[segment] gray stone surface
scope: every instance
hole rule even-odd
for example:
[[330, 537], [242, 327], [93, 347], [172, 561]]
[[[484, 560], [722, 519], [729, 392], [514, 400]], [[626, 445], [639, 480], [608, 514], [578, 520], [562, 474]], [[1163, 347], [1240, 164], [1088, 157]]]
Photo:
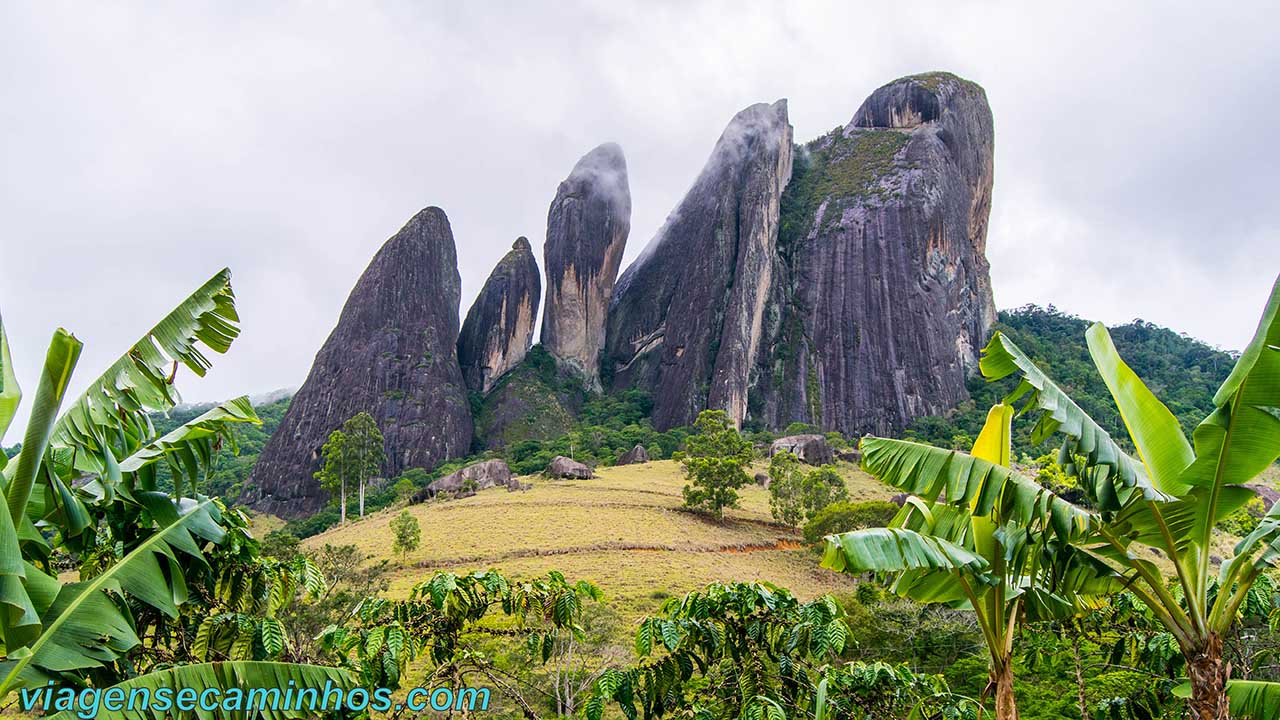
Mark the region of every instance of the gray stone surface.
[[758, 368], [752, 416], [773, 428], [799, 421], [852, 435], [897, 433], [914, 417], [941, 413], [967, 399], [965, 378], [976, 369], [979, 352], [996, 317], [985, 250], [993, 174], [992, 114], [981, 86], [942, 72], [899, 79], [873, 92], [847, 125], [805, 146], [798, 154], [795, 173], [784, 197], [779, 252], [785, 267], [773, 289], [769, 349]]
[[528, 240], [521, 236], [493, 270], [468, 312], [459, 336], [457, 350], [459, 363], [468, 389], [487, 395], [499, 379], [523, 360], [531, 346], [541, 293], [540, 274]]
[[328, 497], [312, 476], [320, 463], [320, 451], [330, 432], [359, 412], [369, 412], [377, 421], [386, 443], [385, 476], [394, 477], [407, 467], [433, 467], [441, 461], [466, 455], [471, 445], [472, 420], [456, 351], [460, 286], [453, 235], [445, 212], [432, 206], [420, 212], [382, 246], [352, 290], [336, 326], [316, 356], [307, 378], [295, 395], [279, 427], [266, 444], [247, 483], [245, 496], [250, 507], [291, 519], [322, 509]]
[[633, 448], [622, 455], [617, 461], [617, 465], [625, 465], [645, 463], [649, 462], [650, 458], [646, 448], [642, 444], [638, 444]]
[[559, 186], [549, 210], [544, 260], [547, 275], [546, 300], [540, 341], [553, 356], [582, 375], [587, 387], [599, 390], [599, 356], [604, 344], [608, 309], [629, 233], [631, 208], [626, 163], [621, 148], [615, 143], [606, 143], [594, 149], [579, 160], [569, 175]]
[[824, 436], [815, 434], [806, 434], [779, 438], [772, 443], [770, 449], [770, 457], [780, 452], [789, 452], [805, 463], [816, 466], [832, 463], [834, 459], [834, 454], [829, 444]]
[[520, 489], [520, 485], [505, 462], [497, 458], [473, 464], [438, 479], [419, 491], [410, 499], [410, 503], [420, 503], [445, 492], [460, 496], [472, 494], [476, 491], [498, 486], [506, 487], [511, 490]]
[[545, 472], [548, 477], [556, 479], [588, 479], [594, 477], [591, 469], [587, 465], [564, 456], [556, 456], [550, 463]]
[[653, 393], [653, 424], [658, 430], [691, 423], [703, 408], [725, 409], [736, 423], [746, 416], [750, 372], [762, 341], [766, 303], [775, 268], [780, 196], [792, 172], [792, 132], [785, 99], [772, 104], [756, 104], [738, 113], [726, 127], [697, 180], [638, 259], [623, 273], [616, 286], [608, 320], [605, 360], [613, 389], [636, 387]]

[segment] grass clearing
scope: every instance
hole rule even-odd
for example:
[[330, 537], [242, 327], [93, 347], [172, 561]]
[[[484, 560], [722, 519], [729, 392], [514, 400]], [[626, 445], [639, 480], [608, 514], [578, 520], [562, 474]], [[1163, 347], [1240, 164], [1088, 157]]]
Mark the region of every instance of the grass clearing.
[[[666, 597], [682, 594], [714, 581], [766, 581], [785, 586], [803, 598], [851, 589], [855, 581], [819, 568], [817, 553], [804, 546], [799, 531], [773, 522], [768, 511], [768, 491], [755, 485], [742, 489], [740, 507], [728, 511], [723, 524], [682, 510], [684, 477], [681, 467], [673, 461], [657, 461], [646, 464], [598, 469], [599, 478], [577, 481], [524, 477], [533, 487], [520, 493], [491, 488], [468, 498], [409, 506], [423, 529], [420, 547], [402, 559], [392, 557], [390, 520], [404, 508], [393, 507], [303, 541], [305, 550], [328, 544], [353, 544], [373, 559], [393, 559], [390, 595], [403, 598], [415, 584], [444, 569], [459, 572], [495, 568], [516, 577], [532, 577], [557, 568], [572, 580], [587, 579], [598, 584], [621, 614], [630, 620], [655, 610]], [[846, 463], [839, 466], [853, 500], [888, 499], [897, 492]], [[763, 472], [767, 466], [759, 462], [750, 472]]]

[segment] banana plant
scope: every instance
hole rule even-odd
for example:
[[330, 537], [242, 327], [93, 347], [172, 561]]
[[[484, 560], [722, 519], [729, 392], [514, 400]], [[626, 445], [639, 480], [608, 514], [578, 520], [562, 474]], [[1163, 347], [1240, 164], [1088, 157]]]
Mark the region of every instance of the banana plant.
[[[1105, 568], [1072, 549], [1068, 541], [1088, 531], [1088, 515], [1031, 481], [1010, 470], [1012, 406], [999, 404], [991, 409], [970, 455], [902, 441], [868, 438], [863, 440], [864, 470], [912, 493], [888, 528], [875, 528], [828, 536], [822, 566], [840, 572], [885, 574], [894, 593], [925, 603], [940, 603], [973, 609], [989, 654], [989, 691], [994, 693], [997, 719], [1010, 720], [1019, 717], [1014, 694], [1013, 652], [1019, 621], [1069, 617], [1079, 605], [1106, 589], [1110, 579]], [[1073, 592], [1065, 595], [1052, 588], [1070, 587]]]
[[[116, 663], [142, 644], [140, 611], [174, 619], [187, 600], [189, 579], [211, 575], [204, 551], [225, 536], [221, 503], [198, 494], [197, 483], [208, 474], [217, 451], [235, 423], [259, 422], [246, 397], [228, 401], [161, 437], [152, 424], [151, 413], [167, 411], [181, 401], [173, 383], [180, 365], [201, 376], [211, 366], [205, 352], [225, 353], [240, 331], [228, 270], [222, 270], [188, 297], [61, 411], [83, 345], [67, 331], [58, 328], [50, 342], [18, 455], [0, 464], [0, 702], [19, 690], [56, 685], [108, 685], [117, 678]], [[127, 683], [170, 682], [201, 688], [232, 678], [273, 682], [275, 664], [224, 664], [220, 670], [190, 666], [134, 678]], [[13, 369], [8, 341], [0, 321], [0, 440], [13, 420], [22, 397]], [[67, 583], [54, 573], [54, 552], [84, 553], [103, 545], [123, 548], [100, 567], [81, 566], [81, 580]], [[349, 673], [296, 664], [286, 671], [292, 680], [320, 684], [335, 678], [350, 685]], [[172, 494], [158, 489], [156, 469], [167, 462], [175, 483]]]
[[[980, 368], [990, 382], [1016, 375], [1020, 380], [1003, 402], [1020, 405], [1018, 415], [1037, 415], [1031, 439], [1038, 443], [1057, 433], [1064, 437], [1058, 461], [1079, 480], [1093, 508], [1087, 512], [1060, 501], [1048, 505], [1054, 542], [1087, 556], [1146, 604], [1176, 640], [1187, 665], [1190, 710], [1195, 720], [1219, 720], [1230, 717], [1274, 718], [1280, 716], [1280, 693], [1230, 681], [1222, 643], [1257, 577], [1280, 560], [1280, 506], [1274, 506], [1255, 531], [1235, 545], [1234, 555], [1215, 569], [1210, 558], [1215, 525], [1257, 495], [1247, 484], [1280, 458], [1280, 281], [1277, 277], [1256, 332], [1214, 398], [1215, 409], [1197, 426], [1189, 442], [1176, 419], [1119, 355], [1104, 325], [1094, 324], [1085, 334], [1090, 354], [1117, 407], [1137, 456], [1132, 456], [1002, 333], [996, 333], [984, 350]], [[961, 506], [974, 496], [999, 496], [1003, 501], [972, 512], [1041, 521], [1042, 506], [1025, 488], [1029, 480], [1009, 471], [979, 468], [978, 461], [938, 458], [939, 450], [876, 438], [863, 439], [864, 468], [882, 480], [912, 492], [945, 490], [944, 502]], [[1174, 572], [1171, 580], [1151, 558], [1152, 547], [1167, 558]], [[1055, 580], [1054, 593], [1069, 599], [1077, 588]]]

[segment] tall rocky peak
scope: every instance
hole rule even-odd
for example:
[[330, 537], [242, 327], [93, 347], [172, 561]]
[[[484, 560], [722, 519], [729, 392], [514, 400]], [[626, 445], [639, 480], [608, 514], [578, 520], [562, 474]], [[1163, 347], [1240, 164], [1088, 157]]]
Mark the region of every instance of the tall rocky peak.
[[752, 416], [775, 428], [797, 420], [850, 433], [898, 431], [916, 416], [941, 413], [968, 398], [964, 383], [996, 317], [985, 249], [993, 176], [993, 122], [983, 88], [944, 72], [902, 78], [877, 90], [864, 102], [849, 124], [798, 149], [794, 174], [783, 198], [779, 252], [784, 269], [772, 290], [768, 348], [761, 355], [751, 405]]
[[296, 517], [321, 509], [328, 498], [312, 475], [320, 466], [320, 451], [330, 432], [359, 412], [371, 413], [385, 437], [387, 477], [393, 477], [408, 467], [432, 467], [444, 460], [464, 456], [471, 444], [472, 420], [456, 351], [460, 286], [455, 245], [449, 221], [442, 209], [430, 207], [419, 212], [379, 250], [350, 293], [336, 326], [316, 356], [307, 379], [295, 395], [279, 427], [264, 448], [248, 482], [247, 496], [252, 507], [286, 517]]
[[610, 309], [604, 361], [612, 389], [639, 387], [653, 393], [653, 424], [661, 429], [691, 423], [704, 407], [725, 409], [736, 422], [747, 416], [749, 378], [764, 338], [766, 303], [779, 263], [776, 250], [781, 195], [792, 173], [792, 133], [785, 99], [771, 104], [756, 104], [738, 113], [727, 126], [697, 180], [640, 257], [619, 278]]
[[591, 388], [599, 389], [599, 357], [605, 341], [606, 317], [629, 232], [631, 207], [626, 163], [621, 149], [616, 143], [606, 143], [593, 149], [579, 160], [569, 175], [559, 186], [549, 209], [544, 259], [547, 275], [546, 301], [541, 333], [541, 344], [559, 361], [577, 371]]
[[541, 295], [541, 282], [538, 268], [528, 240], [521, 236], [493, 270], [468, 312], [457, 342], [457, 356], [468, 389], [487, 395], [499, 378], [521, 362], [530, 348]]

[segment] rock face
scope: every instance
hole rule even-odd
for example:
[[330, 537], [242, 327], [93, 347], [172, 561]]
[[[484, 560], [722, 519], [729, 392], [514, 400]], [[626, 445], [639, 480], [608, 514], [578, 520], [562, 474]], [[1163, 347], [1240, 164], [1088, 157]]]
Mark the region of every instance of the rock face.
[[835, 457], [832, 449], [824, 436], [815, 434], [806, 434], [785, 437], [775, 440], [770, 447], [770, 457], [780, 452], [789, 452], [805, 463], [816, 466], [832, 463]]
[[385, 475], [392, 478], [408, 467], [431, 468], [443, 460], [467, 455], [471, 442], [472, 420], [456, 352], [460, 284], [454, 239], [444, 211], [432, 206], [420, 212], [382, 246], [352, 290], [336, 326], [316, 356], [307, 379], [295, 395], [279, 427], [267, 443], [246, 485], [249, 506], [291, 519], [322, 508], [328, 497], [312, 476], [320, 462], [320, 451], [329, 433], [358, 412], [370, 412], [384, 436], [386, 453]]
[[521, 362], [530, 348], [541, 295], [540, 274], [528, 240], [521, 236], [493, 270], [467, 314], [457, 344], [458, 359], [468, 390], [487, 395], [499, 378]]
[[798, 153], [794, 175], [784, 195], [779, 250], [785, 268], [772, 289], [769, 350], [762, 355], [752, 400], [752, 416], [768, 427], [781, 427], [797, 420], [854, 435], [895, 433], [917, 416], [941, 413], [967, 399], [965, 378], [973, 371], [995, 315], [985, 247], [993, 176], [993, 130], [991, 113], [982, 87], [944, 72], [902, 78], [877, 90], [862, 105], [849, 124], [807, 145]]
[[650, 461], [650, 458], [646, 448], [641, 444], [637, 444], [633, 449], [623, 454], [617, 461], [616, 465], [626, 465], [646, 463]]
[[588, 387], [599, 390], [599, 355], [604, 346], [607, 313], [630, 228], [631, 205], [626, 164], [621, 148], [612, 142], [594, 149], [578, 161], [569, 176], [560, 184], [549, 210], [544, 258], [547, 275], [546, 301], [540, 341], [552, 355], [582, 375]]
[[548, 477], [559, 479], [588, 479], [594, 476], [590, 468], [584, 464], [563, 456], [556, 456], [550, 463], [545, 472]]
[[502, 460], [494, 459], [473, 464], [436, 480], [410, 498], [410, 504], [423, 502], [443, 492], [449, 492], [459, 496], [472, 494], [476, 491], [498, 486], [512, 488], [518, 486], [508, 465]]
[[724, 131], [696, 182], [639, 258], [623, 274], [616, 286], [609, 315], [605, 361], [613, 389], [636, 387], [652, 392], [654, 403], [652, 421], [658, 430], [691, 423], [703, 408], [725, 409], [734, 421], [741, 422], [747, 414], [749, 378], [762, 343], [766, 303], [778, 263], [776, 250], [780, 197], [792, 173], [792, 133], [785, 100], [771, 104], [756, 104], [737, 114]]

